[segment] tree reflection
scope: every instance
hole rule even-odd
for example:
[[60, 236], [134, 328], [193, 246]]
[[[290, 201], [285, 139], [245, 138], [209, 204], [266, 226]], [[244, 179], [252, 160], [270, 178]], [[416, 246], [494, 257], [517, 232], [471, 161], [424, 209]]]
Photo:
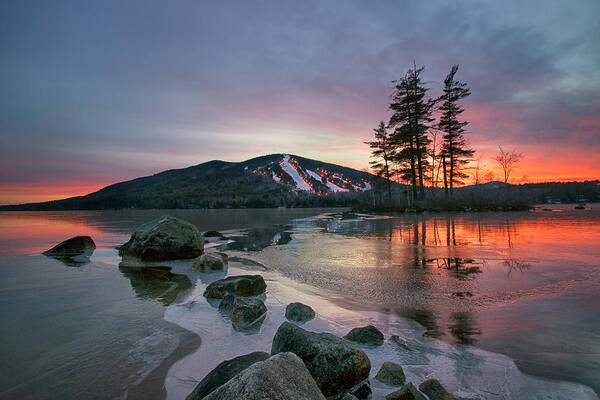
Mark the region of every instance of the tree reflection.
[[481, 335], [482, 331], [477, 325], [476, 321], [470, 313], [466, 312], [455, 312], [450, 315], [451, 322], [448, 327], [452, 336], [454, 337], [456, 343], [461, 344], [473, 344], [477, 342], [476, 336]]

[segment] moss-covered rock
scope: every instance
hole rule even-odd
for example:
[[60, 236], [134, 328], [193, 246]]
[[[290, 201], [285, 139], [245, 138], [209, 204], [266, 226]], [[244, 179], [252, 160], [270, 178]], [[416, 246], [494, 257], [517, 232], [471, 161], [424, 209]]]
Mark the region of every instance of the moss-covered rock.
[[268, 359], [271, 356], [265, 352], [255, 352], [244, 355], [228, 360], [222, 362], [203, 378], [193, 391], [187, 398], [187, 400], [200, 400], [202, 399], [220, 386], [226, 383], [236, 375], [250, 366], [258, 362]]
[[424, 393], [428, 396], [430, 400], [462, 400], [461, 398], [449, 392], [442, 386], [440, 382], [434, 379], [429, 379], [419, 384], [419, 390]]
[[286, 308], [285, 315], [287, 319], [291, 321], [303, 323], [308, 321], [314, 318], [315, 314], [314, 310], [310, 307], [301, 303], [296, 302], [294, 303], [290, 303]]
[[425, 396], [411, 383], [407, 383], [399, 390], [389, 394], [384, 398], [387, 400], [427, 400]]
[[370, 361], [366, 354], [354, 344], [328, 333], [315, 333], [307, 331], [289, 322], [284, 322], [279, 328], [273, 340], [271, 354], [277, 354], [283, 352], [292, 352], [301, 358], [324, 395], [330, 397], [349, 390], [368, 378], [371, 367]]
[[266, 360], [255, 363], [236, 375], [227, 382], [208, 395], [205, 399], [211, 400], [237, 399], [242, 400], [325, 400], [302, 360], [292, 353], [285, 352], [273, 356]]
[[369, 324], [369, 326], [357, 328], [352, 329], [346, 336], [344, 336], [345, 339], [360, 343], [365, 344], [378, 346], [383, 344], [384, 340], [384, 335], [375, 327]]
[[264, 293], [266, 288], [266, 284], [262, 276], [258, 275], [242, 275], [238, 276], [232, 276], [210, 283], [204, 292], [204, 296], [208, 298], [223, 298], [228, 294], [232, 294], [243, 297], [250, 296], [255, 296]]
[[204, 246], [204, 240], [201, 234], [195, 226], [188, 222], [167, 215], [142, 225], [134, 232], [129, 241], [119, 248], [119, 255], [138, 258], [142, 261], [158, 261], [195, 258], [202, 254]]
[[198, 259], [196, 259], [192, 265], [192, 268], [200, 271], [207, 272], [226, 269], [228, 268], [228, 258], [227, 254], [218, 252], [203, 253]]
[[231, 294], [227, 294], [223, 299], [219, 305], [219, 310], [227, 315], [231, 320], [233, 325], [236, 330], [242, 330], [247, 328], [254, 323], [266, 313], [267, 309], [262, 300], [255, 298], [244, 298], [235, 296]]
[[391, 386], [400, 386], [404, 385], [406, 380], [405, 375], [401, 366], [395, 363], [386, 361], [382, 365], [380, 369], [374, 379]]

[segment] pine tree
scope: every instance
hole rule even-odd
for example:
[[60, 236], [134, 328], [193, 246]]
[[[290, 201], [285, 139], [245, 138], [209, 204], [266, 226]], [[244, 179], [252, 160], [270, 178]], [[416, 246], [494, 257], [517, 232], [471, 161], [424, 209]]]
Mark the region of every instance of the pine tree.
[[403, 78], [396, 82], [393, 100], [389, 107], [394, 113], [390, 119], [389, 126], [395, 128], [391, 138], [398, 149], [395, 156], [395, 161], [399, 164], [402, 177], [411, 183], [414, 198], [417, 198], [417, 186], [421, 197], [424, 197], [424, 175], [429, 165], [427, 158], [430, 141], [427, 135], [429, 125], [433, 120], [431, 116], [435, 101], [425, 98], [429, 89], [424, 86], [420, 75], [425, 67], [409, 69]]
[[442, 158], [444, 165], [444, 179], [446, 191], [446, 195], [452, 195], [455, 184], [463, 184], [463, 179], [468, 176], [464, 171], [466, 166], [475, 152], [469, 148], [464, 137], [465, 130], [464, 127], [469, 123], [466, 121], [459, 121], [458, 116], [465, 111], [457, 102], [470, 95], [470, 91], [466, 83], [455, 80], [455, 75], [458, 70], [458, 65], [453, 65], [444, 82], [444, 93], [439, 100], [443, 101], [440, 110], [442, 113], [438, 126], [440, 130], [444, 132], [442, 151]]
[[391, 163], [394, 156], [394, 147], [391, 141], [385, 125], [382, 120], [374, 131], [375, 141], [365, 142], [372, 149], [371, 156], [373, 159], [370, 163], [371, 167], [377, 175], [384, 178], [387, 182], [388, 200], [388, 204], [391, 205], [391, 192], [392, 180], [395, 171], [392, 168]]

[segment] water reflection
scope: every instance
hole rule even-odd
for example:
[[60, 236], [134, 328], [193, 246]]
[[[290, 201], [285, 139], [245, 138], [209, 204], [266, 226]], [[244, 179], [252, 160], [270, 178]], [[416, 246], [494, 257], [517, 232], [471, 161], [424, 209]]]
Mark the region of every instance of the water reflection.
[[473, 344], [477, 342], [477, 336], [482, 334], [482, 331], [474, 317], [474, 315], [468, 312], [456, 312], [451, 314], [450, 318], [451, 322], [448, 329], [454, 338], [456, 343], [461, 344]]
[[189, 278], [185, 275], [171, 273], [171, 267], [165, 266], [132, 266], [121, 264], [119, 269], [123, 275], [129, 279], [132, 287], [137, 297], [144, 299], [154, 299], [166, 306], [173, 303], [181, 293], [192, 288], [192, 284]]
[[92, 248], [86, 249], [77, 254], [70, 255], [66, 254], [44, 254], [44, 256], [49, 257], [61, 262], [65, 265], [71, 267], [79, 267], [84, 265], [90, 263], [90, 259], [96, 247]]
[[482, 267], [487, 264], [486, 260], [478, 260], [467, 258], [454, 257], [452, 258], [439, 258], [431, 261], [431, 264], [435, 263], [436, 267], [450, 271], [453, 276], [459, 279], [467, 279], [471, 276], [469, 275], [482, 273]]

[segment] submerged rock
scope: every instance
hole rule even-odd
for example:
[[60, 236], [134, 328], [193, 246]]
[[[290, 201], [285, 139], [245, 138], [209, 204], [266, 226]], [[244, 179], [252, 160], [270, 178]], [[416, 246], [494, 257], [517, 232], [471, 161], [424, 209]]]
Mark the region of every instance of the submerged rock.
[[374, 345], [378, 346], [383, 344], [384, 340], [384, 335], [375, 327], [369, 324], [369, 326], [357, 328], [352, 329], [344, 338], [352, 341], [364, 344]]
[[214, 231], [209, 231], [205, 232], [203, 236], [206, 237], [216, 237], [221, 238], [225, 236], [221, 233], [213, 230]]
[[286, 308], [285, 316], [288, 320], [303, 323], [308, 321], [314, 318], [315, 314], [314, 310], [310, 307], [298, 302], [290, 303]]
[[430, 400], [462, 400], [461, 398], [449, 392], [442, 386], [440, 382], [434, 379], [429, 379], [419, 384], [419, 390], [424, 393], [428, 396]]
[[131, 285], [134, 290], [137, 297], [145, 299], [155, 299], [166, 305], [172, 304], [177, 298], [179, 294], [192, 288], [193, 285], [187, 276], [182, 274], [175, 274], [171, 272], [172, 267], [166, 266], [131, 266], [121, 263], [119, 269], [125, 277], [129, 278]]
[[324, 395], [330, 397], [351, 389], [364, 380], [368, 378], [371, 367], [370, 360], [362, 350], [353, 344], [329, 333], [315, 333], [307, 331], [289, 322], [284, 322], [277, 331], [273, 340], [271, 354], [277, 354], [283, 352], [292, 352], [302, 359]]
[[349, 394], [344, 395], [341, 399], [342, 400], [358, 400], [358, 398], [357, 397], [353, 395], [348, 393]]
[[206, 400], [224, 400], [228, 399], [239, 400], [325, 400], [302, 360], [292, 353], [284, 352], [273, 356], [264, 361], [255, 363], [236, 375], [224, 384], [205, 397]]
[[262, 300], [255, 298], [243, 298], [235, 296], [231, 294], [227, 294], [223, 299], [219, 305], [219, 310], [226, 314], [231, 320], [233, 325], [236, 330], [243, 330], [251, 325], [266, 313], [267, 309]]
[[87, 236], [75, 236], [60, 243], [48, 250], [42, 253], [47, 256], [62, 258], [70, 258], [80, 256], [89, 257], [97, 247], [91, 237]]
[[418, 390], [412, 383], [407, 383], [399, 390], [389, 394], [384, 398], [387, 400], [427, 400], [425, 396], [421, 393]]
[[203, 254], [192, 264], [192, 268], [201, 271], [205, 272], [209, 272], [215, 270], [222, 270], [228, 268], [228, 258], [227, 254], [218, 252], [212, 252]]
[[404, 385], [406, 380], [405, 375], [401, 366], [395, 363], [386, 361], [382, 365], [380, 369], [374, 379], [391, 386], [400, 386]]
[[391, 337], [391, 341], [403, 349], [406, 350], [410, 351], [410, 349], [408, 345], [406, 344], [405, 340], [401, 339], [398, 335], [392, 335]]
[[265, 352], [254, 352], [249, 354], [244, 355], [228, 360], [222, 362], [203, 378], [186, 400], [200, 400], [209, 394], [214, 390], [227, 382], [236, 375], [257, 362], [264, 361], [271, 356]]
[[158, 261], [195, 258], [202, 254], [204, 246], [204, 240], [201, 234], [195, 226], [190, 223], [171, 216], [165, 216], [142, 225], [134, 232], [129, 241], [119, 248], [119, 255], [124, 256], [131, 256], [139, 259], [143, 261]]
[[242, 275], [238, 276], [233, 276], [210, 283], [204, 292], [204, 296], [208, 298], [222, 298], [229, 294], [233, 294], [237, 296], [255, 296], [263, 293], [266, 288], [266, 283], [261, 275]]

